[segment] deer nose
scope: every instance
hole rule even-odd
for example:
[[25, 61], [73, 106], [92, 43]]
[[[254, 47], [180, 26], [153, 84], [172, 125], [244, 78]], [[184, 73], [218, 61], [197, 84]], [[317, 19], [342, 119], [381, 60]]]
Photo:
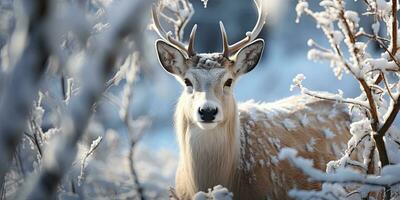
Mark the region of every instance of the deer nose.
[[206, 123], [208, 123], [212, 122], [215, 118], [215, 117], [218, 112], [218, 108], [213, 108], [207, 107], [205, 108], [200, 108], [199, 107], [198, 112], [202, 121]]

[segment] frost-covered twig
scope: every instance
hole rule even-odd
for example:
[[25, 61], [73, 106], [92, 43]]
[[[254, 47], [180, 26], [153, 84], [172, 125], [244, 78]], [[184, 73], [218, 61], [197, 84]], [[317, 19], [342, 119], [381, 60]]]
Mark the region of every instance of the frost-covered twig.
[[368, 111], [370, 111], [370, 107], [366, 103], [362, 101], [358, 101], [350, 98], [344, 98], [342, 93], [343, 92], [339, 91], [339, 94], [333, 94], [325, 92], [320, 92], [312, 91], [308, 89], [302, 85], [302, 81], [306, 78], [303, 74], [299, 74], [293, 79], [294, 85], [291, 86], [291, 90], [295, 89], [294, 88], [294, 87], [298, 87], [301, 91], [301, 93], [312, 97], [325, 100], [332, 101], [339, 103], [344, 103], [353, 105], [358, 106], [362, 108], [364, 108]]
[[145, 200], [144, 189], [139, 179], [139, 177], [135, 168], [134, 163], [134, 156], [135, 148], [138, 142], [142, 137], [144, 133], [144, 129], [146, 129], [149, 125], [149, 123], [147, 119], [139, 119], [135, 121], [134, 121], [129, 117], [127, 117], [124, 123], [125, 123], [128, 128], [129, 132], [129, 134], [133, 134], [135, 135], [130, 135], [130, 145], [128, 157], [129, 161], [129, 167], [131, 176], [135, 184], [136, 188], [137, 194], [136, 198], [143, 200]]
[[[37, 101], [34, 103], [35, 105], [32, 110], [32, 112], [29, 121], [29, 126], [32, 133], [32, 141], [34, 144], [37, 150], [40, 157], [40, 159], [43, 155], [43, 151], [42, 149], [43, 143], [43, 131], [41, 127], [43, 119], [44, 112], [45, 112], [43, 108], [41, 106], [43, 98], [43, 94], [39, 91], [39, 96]], [[28, 134], [24, 132], [26, 136]]]
[[[129, 165], [130, 173], [135, 184], [137, 193], [136, 199], [137, 198], [141, 200], [145, 200], [144, 189], [141, 183], [140, 183], [138, 175], [134, 166], [134, 151], [136, 144], [137, 141], [132, 139], [130, 143], [129, 160]], [[142, 134], [141, 132], [140, 134]]]
[[[393, 53], [390, 51], [382, 41], [383, 40], [384, 40], [383, 38], [379, 39], [377, 39], [381, 37], [376, 36], [372, 36], [368, 34], [364, 33], [360, 34], [368, 37], [371, 39], [372, 39], [378, 43], [380, 47], [382, 47], [388, 54], [392, 60], [393, 61], [396, 63], [397, 67], [397, 69], [393, 69], [393, 71], [398, 71], [400, 67], [400, 63]], [[387, 69], [385, 68], [385, 70], [389, 70]]]
[[372, 40], [378, 40], [382, 42], [390, 42], [390, 40], [386, 38], [378, 36], [379, 35], [375, 35], [369, 34], [363, 31], [358, 32], [355, 36], [357, 38], [361, 36], [364, 36]]
[[149, 125], [146, 119], [142, 119], [134, 120], [132, 117], [130, 112], [132, 108], [133, 94], [134, 83], [135, 83], [137, 74], [139, 70], [139, 56], [137, 51], [131, 55], [127, 57], [125, 61], [113, 78], [108, 83], [107, 89], [114, 85], [118, 85], [121, 80], [125, 80], [127, 82], [124, 86], [122, 96], [122, 100], [120, 101], [115, 97], [111, 95], [103, 94], [103, 96], [113, 104], [119, 108], [119, 114], [121, 119], [125, 125], [128, 130], [128, 138], [130, 138], [130, 145], [128, 157], [130, 173], [135, 185], [137, 193], [135, 198], [143, 200], [145, 199], [144, 190], [142, 184], [140, 183], [138, 175], [134, 166], [134, 154], [136, 145], [143, 135], [144, 133], [144, 129]]
[[[82, 77], [81, 82], [81, 87], [79, 95], [71, 99], [68, 108], [69, 115], [65, 116], [62, 125], [62, 130], [64, 134], [51, 144], [48, 149], [49, 154], [45, 156], [43, 163], [43, 168], [40, 174], [25, 185], [24, 190], [18, 198], [25, 199], [28, 197], [31, 199], [48, 199], [53, 197], [58, 184], [71, 165], [76, 154], [76, 144], [83, 134], [89, 121], [92, 112], [91, 109], [92, 105], [100, 98], [103, 91], [107, 76], [109, 76], [113, 66], [116, 62], [119, 48], [127, 36], [131, 36], [139, 42], [141, 33], [144, 29], [142, 18], [144, 12], [148, 11], [151, 1], [123, 1], [115, 9], [112, 16], [109, 18], [113, 19], [113, 28], [104, 33], [103, 37], [94, 44], [92, 51], [87, 53], [87, 60], [80, 69], [82, 70], [81, 75], [91, 74], [93, 78]], [[132, 19], [137, 19], [137, 23], [132, 23]]]
[[386, 77], [383, 71], [382, 73], [381, 71], [380, 76], [381, 76], [386, 89], [386, 91], [390, 97], [392, 101], [396, 101], [395, 97], [394, 96], [391, 91], [392, 89], [390, 87]]
[[85, 177], [85, 169], [87, 165], [87, 161], [88, 157], [92, 155], [94, 151], [95, 151], [102, 141], [103, 139], [100, 135], [97, 139], [93, 140], [88, 151], [84, 154], [81, 165], [80, 171], [80, 175], [78, 177], [78, 186], [81, 186], [84, 181]]

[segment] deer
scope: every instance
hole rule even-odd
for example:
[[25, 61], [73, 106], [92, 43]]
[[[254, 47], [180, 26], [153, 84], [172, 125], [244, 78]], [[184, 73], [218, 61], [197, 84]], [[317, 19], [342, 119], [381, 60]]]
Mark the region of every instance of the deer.
[[178, 198], [183, 200], [190, 199], [199, 191], [205, 191], [217, 185], [222, 185], [232, 192], [235, 199], [289, 199], [288, 192], [291, 188], [306, 189], [318, 189], [321, 184], [309, 182], [301, 172], [290, 165], [289, 161], [278, 161], [277, 156], [282, 147], [290, 147], [298, 150], [299, 155], [313, 160], [317, 168], [325, 169], [326, 163], [337, 158], [342, 150], [346, 148], [346, 143], [350, 137], [349, 130], [349, 124], [350, 118], [346, 107], [336, 103], [303, 95], [294, 96], [270, 103], [258, 103], [251, 100], [243, 103], [237, 103], [233, 93], [233, 89], [239, 77], [252, 71], [261, 59], [264, 47], [264, 39], [256, 39], [266, 22], [266, 15], [263, 10], [261, 2], [254, 1], [256, 5], [258, 14], [256, 25], [243, 39], [230, 46], [223, 22], [219, 22], [223, 45], [223, 52], [209, 53], [197, 53], [194, 48], [197, 25], [193, 26], [187, 45], [169, 32], [165, 31], [161, 25], [159, 16], [161, 11], [159, 7], [153, 5], [152, 14], [155, 30], [160, 37], [155, 43], [156, 53], [160, 64], [165, 71], [176, 78], [184, 88], [177, 103], [174, 117], [174, 121], [177, 140], [179, 147], [179, 162], [176, 173], [176, 194]]

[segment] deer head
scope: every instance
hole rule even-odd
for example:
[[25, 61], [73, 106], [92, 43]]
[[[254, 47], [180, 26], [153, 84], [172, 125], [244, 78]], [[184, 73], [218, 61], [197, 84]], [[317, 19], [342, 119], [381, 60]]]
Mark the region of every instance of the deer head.
[[173, 37], [171, 32], [166, 33], [161, 26], [158, 16], [160, 12], [155, 6], [152, 13], [156, 31], [162, 39], [156, 41], [156, 48], [159, 61], [165, 70], [177, 78], [184, 88], [181, 98], [185, 103], [183, 110], [184, 114], [189, 121], [202, 129], [211, 129], [225, 122], [231, 116], [235, 116], [232, 112], [236, 111], [236, 104], [232, 93], [234, 84], [240, 76], [249, 72], [254, 69], [261, 57], [265, 42], [261, 39], [255, 39], [261, 31], [265, 21], [265, 16], [262, 11], [262, 4], [258, 5], [256, 1], [258, 13], [258, 19], [256, 24], [252, 31], [247, 33], [245, 38], [232, 45], [229, 45], [226, 32], [223, 23], [220, 21], [220, 26], [223, 43], [223, 51], [216, 53], [197, 53], [194, 49], [194, 44], [197, 25], [192, 28], [188, 45], [186, 45], [177, 39]]

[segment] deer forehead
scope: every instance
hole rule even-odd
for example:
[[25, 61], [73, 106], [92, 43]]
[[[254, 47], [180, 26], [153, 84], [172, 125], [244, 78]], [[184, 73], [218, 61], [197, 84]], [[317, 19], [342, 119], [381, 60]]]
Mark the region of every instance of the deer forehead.
[[217, 85], [223, 80], [230, 76], [230, 71], [225, 68], [219, 67], [221, 68], [211, 68], [207, 69], [203, 68], [193, 68], [189, 69], [186, 73], [186, 77], [193, 79], [193, 80], [196, 86], [197, 84], [197, 89], [202, 89], [206, 90], [211, 87]]
[[192, 68], [201, 69], [205, 69], [207, 70], [219, 68], [226, 68], [231, 66], [232, 64], [233, 66], [233, 62], [229, 60], [220, 53], [204, 53], [202, 54], [198, 54], [192, 58], [192, 62], [193, 62]]
[[231, 77], [232, 75], [230, 68], [230, 65], [232, 65], [232, 62], [224, 57], [221, 53], [209, 53], [207, 54], [197, 54], [192, 60], [192, 64], [186, 72], [186, 77], [192, 79], [198, 87], [195, 89], [202, 91], [207, 91], [211, 87], [215, 86], [223, 80]]

